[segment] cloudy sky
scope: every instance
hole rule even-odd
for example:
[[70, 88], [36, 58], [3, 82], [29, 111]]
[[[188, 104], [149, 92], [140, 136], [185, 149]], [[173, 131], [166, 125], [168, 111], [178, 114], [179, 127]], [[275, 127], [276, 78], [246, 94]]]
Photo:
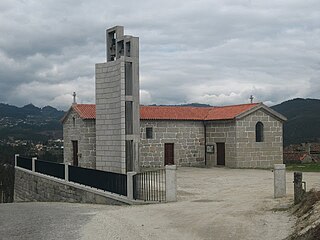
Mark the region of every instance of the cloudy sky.
[[125, 0], [92, 0], [88, 1], [76, 0], [0, 0], [0, 102], [21, 106], [30, 103], [40, 106], [51, 105], [65, 110], [72, 102], [72, 92], [76, 90], [79, 103], [95, 103], [95, 88], [94, 63], [105, 61], [105, 29], [117, 25], [124, 25], [126, 34], [140, 37], [140, 71], [141, 103], [146, 104], [175, 104], [196, 102], [220, 105], [246, 103], [251, 94], [255, 96], [255, 101], [262, 101], [270, 105], [297, 97], [320, 98], [320, 0], [157, 0]]

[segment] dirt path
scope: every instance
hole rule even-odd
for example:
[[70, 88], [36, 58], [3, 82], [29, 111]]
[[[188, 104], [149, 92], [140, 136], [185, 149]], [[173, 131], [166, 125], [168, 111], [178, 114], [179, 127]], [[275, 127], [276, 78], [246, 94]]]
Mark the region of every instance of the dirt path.
[[[179, 199], [177, 203], [125, 207], [99, 212], [83, 229], [83, 239], [217, 239], [221, 240], [228, 239], [282, 239], [289, 235], [295, 219], [290, 218], [287, 212], [274, 210], [289, 204], [292, 199], [292, 173], [288, 173], [287, 178], [288, 197], [280, 200], [273, 199], [273, 172], [263, 170], [247, 170], [216, 168], [209, 169], [189, 168], [179, 168], [178, 173], [178, 183]], [[320, 186], [320, 173], [305, 173], [304, 178], [308, 183], [308, 188]]]

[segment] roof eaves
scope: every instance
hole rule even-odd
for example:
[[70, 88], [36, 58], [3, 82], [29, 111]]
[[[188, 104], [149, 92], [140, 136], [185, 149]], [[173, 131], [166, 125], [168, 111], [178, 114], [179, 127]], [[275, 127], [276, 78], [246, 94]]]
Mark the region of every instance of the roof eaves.
[[197, 119], [187, 118], [189, 119], [185, 118], [187, 119], [179, 118], [180, 119], [172, 118], [140, 118], [140, 120], [148, 120], [163, 121], [203, 121], [203, 119]]
[[247, 110], [239, 114], [234, 118], [236, 119], [240, 119], [260, 109], [263, 109], [268, 112], [279, 120], [283, 122], [287, 121], [287, 118], [281, 114], [270, 108], [262, 103], [260, 103], [250, 109]]
[[60, 123], [63, 124], [72, 110], [73, 108], [73, 107], [72, 105], [60, 120]]

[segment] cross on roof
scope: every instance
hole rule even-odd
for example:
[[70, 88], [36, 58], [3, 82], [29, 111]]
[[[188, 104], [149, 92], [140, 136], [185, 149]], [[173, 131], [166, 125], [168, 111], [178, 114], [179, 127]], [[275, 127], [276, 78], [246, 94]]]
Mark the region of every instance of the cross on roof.
[[73, 103], [76, 104], [76, 92], [73, 92]]
[[254, 97], [253, 95], [250, 95], [250, 99], [249, 97], [251, 103], [253, 103]]

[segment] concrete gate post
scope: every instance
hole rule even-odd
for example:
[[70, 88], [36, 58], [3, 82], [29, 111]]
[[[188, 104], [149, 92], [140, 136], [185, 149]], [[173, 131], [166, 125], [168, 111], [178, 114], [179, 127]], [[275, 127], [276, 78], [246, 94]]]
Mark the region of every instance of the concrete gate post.
[[127, 172], [127, 197], [129, 200], [133, 200], [134, 199], [133, 190], [134, 185], [133, 176], [137, 174], [136, 172]]
[[65, 181], [69, 181], [69, 163], [65, 163]]
[[278, 198], [285, 197], [286, 195], [286, 169], [285, 164], [274, 164], [274, 198]]
[[176, 165], [166, 165], [165, 168], [166, 173], [165, 171], [166, 177], [165, 175], [166, 183], [166, 202], [173, 202], [177, 201], [177, 188], [176, 169], [177, 169]]
[[15, 154], [15, 166], [17, 166], [17, 159], [19, 156], [19, 154]]
[[32, 172], [35, 172], [35, 162], [37, 159], [37, 157], [32, 157]]

